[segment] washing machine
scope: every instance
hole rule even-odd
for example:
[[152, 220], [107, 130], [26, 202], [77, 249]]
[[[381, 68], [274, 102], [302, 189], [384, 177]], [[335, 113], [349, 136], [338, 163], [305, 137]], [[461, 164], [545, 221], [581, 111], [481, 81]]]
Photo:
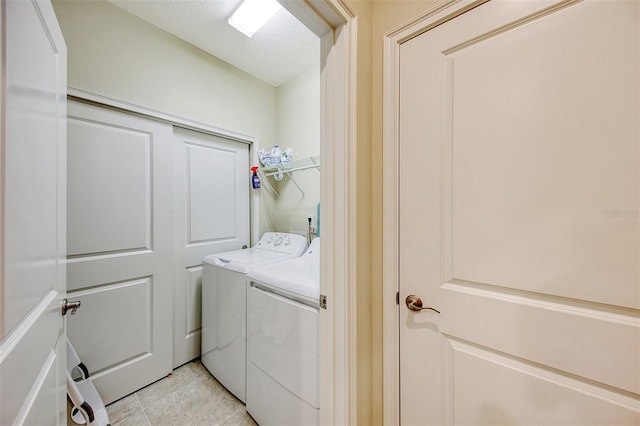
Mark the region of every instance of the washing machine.
[[248, 287], [247, 304], [247, 411], [261, 426], [278, 425], [317, 425], [319, 421], [319, 286], [320, 238], [315, 238], [303, 256], [276, 264], [251, 269], [247, 276]]
[[253, 267], [275, 263], [299, 256], [305, 251], [307, 241], [305, 237], [293, 234], [266, 232], [258, 243], [249, 249], [230, 251], [206, 256], [203, 261], [202, 290], [202, 319], [201, 362], [215, 378], [241, 401], [245, 403], [246, 389], [246, 304], [247, 288], [246, 275], [248, 270]]

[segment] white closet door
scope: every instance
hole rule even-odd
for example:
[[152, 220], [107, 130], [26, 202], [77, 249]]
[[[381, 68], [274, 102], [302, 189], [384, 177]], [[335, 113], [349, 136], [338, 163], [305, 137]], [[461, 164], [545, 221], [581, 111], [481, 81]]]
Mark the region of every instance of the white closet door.
[[[400, 48], [399, 233], [401, 423], [405, 425], [448, 424], [471, 425], [636, 425], [640, 424], [639, 149], [640, 10], [638, 1], [495, 1], [482, 4], [403, 43]], [[411, 311], [404, 302], [412, 293], [437, 310]]]
[[202, 258], [209, 254], [239, 249], [250, 244], [250, 217], [249, 194], [250, 187], [249, 144], [207, 134], [176, 128], [174, 132], [174, 274], [175, 278], [174, 301], [174, 341], [173, 366], [176, 367], [200, 356], [201, 322], [201, 292]]
[[171, 372], [172, 308], [171, 231], [172, 227], [171, 180], [172, 167], [171, 156], [172, 126], [105, 108], [69, 101], [68, 120], [68, 282], [69, 298], [82, 301], [82, 309], [68, 320], [68, 335], [76, 350], [94, 378], [94, 382], [104, 401], [108, 403], [139, 389]]

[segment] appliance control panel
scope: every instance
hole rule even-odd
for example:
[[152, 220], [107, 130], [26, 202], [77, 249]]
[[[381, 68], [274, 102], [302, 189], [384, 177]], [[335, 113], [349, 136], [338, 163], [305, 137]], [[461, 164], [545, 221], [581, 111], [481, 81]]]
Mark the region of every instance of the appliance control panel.
[[288, 254], [297, 254], [299, 255], [303, 253], [307, 244], [306, 238], [301, 235], [285, 233], [265, 232], [258, 243], [253, 247], [265, 250], [275, 251]]

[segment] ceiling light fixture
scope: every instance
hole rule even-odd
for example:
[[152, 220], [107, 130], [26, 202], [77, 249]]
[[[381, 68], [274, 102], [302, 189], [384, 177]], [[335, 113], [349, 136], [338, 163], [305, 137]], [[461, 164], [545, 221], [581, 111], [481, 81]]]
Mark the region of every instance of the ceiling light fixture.
[[232, 15], [227, 22], [248, 37], [252, 37], [259, 29], [279, 11], [283, 7], [275, 0], [245, 0]]

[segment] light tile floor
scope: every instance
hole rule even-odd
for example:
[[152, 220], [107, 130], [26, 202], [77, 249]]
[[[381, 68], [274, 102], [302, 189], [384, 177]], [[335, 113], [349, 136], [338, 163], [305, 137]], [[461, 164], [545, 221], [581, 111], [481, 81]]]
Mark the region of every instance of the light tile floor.
[[174, 370], [173, 374], [107, 406], [107, 411], [112, 426], [199, 425], [256, 425], [255, 421], [246, 413], [245, 406], [212, 377], [200, 361], [194, 361]]

